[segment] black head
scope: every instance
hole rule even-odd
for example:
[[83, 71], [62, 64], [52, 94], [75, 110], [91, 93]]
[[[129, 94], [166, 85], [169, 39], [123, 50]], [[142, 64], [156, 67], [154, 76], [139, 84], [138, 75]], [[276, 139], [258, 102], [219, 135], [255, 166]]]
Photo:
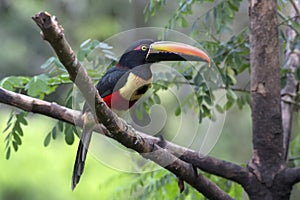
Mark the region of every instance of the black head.
[[143, 39], [135, 42], [126, 50], [119, 60], [118, 65], [123, 67], [127, 67], [131, 69], [135, 67], [147, 64], [146, 66], [151, 66], [149, 65], [155, 62], [166, 61], [204, 61], [210, 64], [210, 58], [201, 50], [195, 47], [181, 43], [166, 41], [159, 41], [155, 42], [154, 40], [148, 39]]
[[143, 65], [149, 63], [153, 63], [151, 62], [147, 62], [146, 59], [150, 46], [154, 41], [155, 40], [147, 39], [144, 39], [136, 41], [128, 47], [121, 57], [118, 63], [118, 65], [122, 66], [123, 67], [127, 67], [131, 69], [135, 67]]

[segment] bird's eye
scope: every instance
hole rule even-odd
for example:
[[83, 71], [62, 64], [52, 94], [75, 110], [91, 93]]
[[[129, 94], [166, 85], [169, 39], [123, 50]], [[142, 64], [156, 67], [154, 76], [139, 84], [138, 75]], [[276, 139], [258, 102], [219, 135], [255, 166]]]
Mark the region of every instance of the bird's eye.
[[141, 46], [141, 50], [144, 51], [146, 51], [148, 49], [147, 46], [143, 46], [145, 45]]

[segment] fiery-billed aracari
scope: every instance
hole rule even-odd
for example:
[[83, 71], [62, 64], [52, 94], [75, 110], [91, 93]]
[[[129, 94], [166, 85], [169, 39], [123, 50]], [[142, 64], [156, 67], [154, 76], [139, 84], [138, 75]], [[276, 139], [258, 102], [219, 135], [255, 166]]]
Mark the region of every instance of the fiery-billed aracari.
[[[197, 48], [192, 46], [180, 43], [164, 41], [154, 41], [150, 39], [143, 39], [133, 43], [123, 54], [115, 66], [108, 70], [103, 76], [97, 84], [96, 87], [100, 95], [108, 106], [109, 107], [115, 110], [127, 110], [148, 90], [152, 82], [152, 73], [150, 67], [152, 63], [163, 61], [183, 61], [187, 60], [192, 61], [204, 61], [210, 64], [210, 59], [204, 52]], [[72, 190], [77, 185], [83, 172], [87, 151], [91, 138], [93, 126], [84, 126], [77, 152], [72, 179]], [[85, 105], [83, 111], [84, 113], [91, 112], [87, 105]]]

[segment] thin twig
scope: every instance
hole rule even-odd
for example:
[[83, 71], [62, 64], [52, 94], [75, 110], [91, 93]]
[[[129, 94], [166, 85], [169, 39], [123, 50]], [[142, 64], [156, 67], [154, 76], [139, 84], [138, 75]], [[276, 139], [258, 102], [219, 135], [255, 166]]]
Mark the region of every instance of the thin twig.
[[294, 156], [296, 157], [289, 158], [288, 161], [291, 162], [296, 161], [294, 160], [299, 160], [300, 158], [300, 156]]
[[297, 16], [300, 16], [300, 10], [296, 2], [294, 1], [296, 0], [290, 0], [290, 1], [292, 5], [295, 10], [295, 11], [297, 14]]

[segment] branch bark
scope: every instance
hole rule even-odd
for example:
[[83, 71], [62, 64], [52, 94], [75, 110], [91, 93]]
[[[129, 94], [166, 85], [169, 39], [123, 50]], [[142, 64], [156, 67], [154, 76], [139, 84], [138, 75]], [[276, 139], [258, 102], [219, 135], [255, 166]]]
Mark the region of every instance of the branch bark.
[[[184, 180], [189, 179], [191, 181], [187, 181], [199, 191], [208, 197], [214, 199], [231, 199], [228, 195], [221, 190], [213, 183], [201, 174], [195, 175], [194, 171], [188, 160], [185, 162], [181, 160], [176, 158], [174, 155], [169, 153], [167, 149], [163, 149], [158, 146], [160, 139], [143, 133], [139, 133], [140, 137], [142, 137], [147, 140], [154, 145], [154, 154], [145, 154], [144, 157], [154, 160], [161, 159], [160, 163], [164, 163], [169, 160], [173, 160], [176, 162], [171, 166], [164, 166], [169, 170], [178, 176], [182, 176]], [[64, 107], [59, 105], [55, 103], [51, 103], [16, 93], [0, 88], [0, 102], [9, 105], [19, 108], [25, 111], [42, 114], [51, 117], [55, 119], [61, 120], [69, 123], [75, 125], [82, 127], [83, 121], [83, 117], [81, 112]], [[111, 135], [107, 129], [101, 124], [99, 124], [95, 127], [95, 131], [96, 131], [109, 137], [111, 137]], [[185, 149], [172, 143], [167, 142], [168, 147], [172, 148], [175, 154], [180, 154], [174, 150], [181, 150]], [[216, 163], [221, 162], [216, 159], [211, 158]], [[209, 162], [206, 166], [210, 166]], [[225, 171], [219, 169], [223, 166], [218, 169], [221, 171]], [[210, 194], [213, 192], [215, 194]]]
[[[232, 198], [204, 176], [195, 174], [193, 167], [188, 163], [176, 158], [174, 155], [147, 139], [143, 137], [130, 127], [106, 106], [96, 89], [83, 66], [78, 61], [73, 51], [65, 38], [62, 26], [58, 23], [57, 18], [45, 12], [42, 12], [35, 15], [33, 19], [42, 31], [43, 38], [50, 43], [60, 60], [67, 70], [70, 76], [70, 79], [76, 84], [90, 106], [91, 108], [95, 108], [95, 113], [99, 122], [103, 124], [109, 132], [109, 136], [125, 146], [138, 152], [145, 157], [155, 162], [173, 173], [191, 185], [204, 195], [210, 199], [232, 199]], [[170, 163], [169, 161], [175, 161]]]
[[280, 89], [281, 89], [280, 80], [279, 49], [278, 23], [277, 10], [277, 0], [264, 1], [250, 0], [250, 7], [249, 11], [250, 19], [250, 54], [251, 76], [251, 98], [253, 146], [254, 147], [252, 158], [248, 165], [248, 169], [256, 176], [251, 179], [251, 183], [245, 188], [251, 199], [288, 199], [290, 195], [291, 185], [286, 183], [283, 177], [283, 172], [286, 168], [283, 144], [283, 136]]
[[[163, 146], [161, 143], [161, 139], [144, 133], [136, 131], [139, 135], [152, 143], [160, 146], [164, 148], [172, 154], [178, 158], [186, 162], [191, 164], [196, 167], [205, 172], [219, 176], [236, 182], [242, 184], [246, 181], [249, 174], [246, 168], [244, 168], [238, 165], [209, 156], [203, 155], [190, 149], [177, 145], [168, 141], [165, 141]], [[34, 98], [21, 94], [6, 90], [0, 87], [0, 102], [11, 106], [19, 108], [25, 111], [40, 114], [72, 124], [78, 126], [82, 128], [83, 122], [83, 117], [81, 112], [67, 108], [63, 106]], [[97, 124], [94, 130], [96, 132], [110, 137], [111, 134], [109, 132], [102, 124]]]
[[296, 167], [292, 168], [287, 168], [285, 171], [285, 179], [289, 181], [288, 182], [292, 185], [297, 183], [300, 182], [300, 167]]
[[[294, 104], [287, 102], [295, 102], [298, 86], [298, 82], [295, 78], [294, 74], [296, 70], [300, 63], [300, 50], [296, 48], [293, 48], [293, 44], [296, 37], [296, 33], [293, 28], [288, 27], [287, 32], [287, 37], [286, 54], [285, 56], [287, 61], [285, 67], [283, 68], [290, 69], [290, 72], [287, 74], [285, 87], [281, 91], [281, 95], [283, 100], [285, 100], [281, 102], [282, 113], [283, 135], [284, 154], [287, 161], [288, 157], [289, 147], [290, 142], [290, 138], [292, 126], [293, 114]], [[299, 11], [299, 0], [292, 0], [293, 4], [293, 8], [291, 17], [295, 17], [298, 24], [300, 24], [299, 15], [298, 11]]]
[[272, 185], [273, 180], [279, 170], [283, 168], [285, 164], [284, 159], [282, 126], [280, 100], [281, 102], [280, 89], [280, 77], [278, 35], [277, 5], [275, 0], [267, 1], [257, 1], [253, 0], [250, 4], [250, 26], [251, 30], [250, 35], [250, 42], [251, 46], [250, 51], [251, 77], [251, 104], [252, 112], [253, 134], [253, 139], [254, 151], [252, 159], [248, 167], [256, 174], [257, 178], [268, 185]]

